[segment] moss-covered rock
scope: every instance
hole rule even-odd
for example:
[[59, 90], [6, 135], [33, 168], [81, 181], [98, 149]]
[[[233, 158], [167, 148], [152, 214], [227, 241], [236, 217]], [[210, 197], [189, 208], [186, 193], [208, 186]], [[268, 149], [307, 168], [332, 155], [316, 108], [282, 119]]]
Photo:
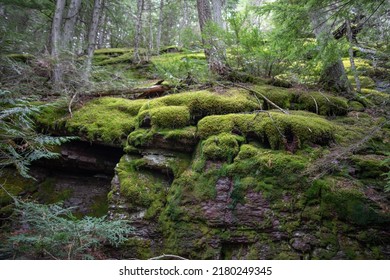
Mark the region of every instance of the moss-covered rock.
[[[328, 116], [336, 115], [337, 116], [341, 116], [346, 114], [348, 110], [347, 100], [345, 98], [332, 95], [328, 93], [324, 93], [312, 91], [310, 92], [298, 91], [295, 89], [288, 89], [275, 87], [267, 85], [259, 85], [251, 87], [256, 91], [267, 97], [270, 100], [280, 107], [285, 109], [300, 110], [306, 110], [318, 114]], [[266, 101], [264, 104], [265, 109], [273, 109]], [[261, 95], [257, 94], [258, 99], [262, 99]]]
[[238, 136], [226, 133], [222, 133], [218, 135], [211, 136], [203, 142], [202, 147], [202, 152], [206, 159], [231, 161], [238, 154], [239, 148], [239, 143], [243, 141], [243, 138]]
[[167, 189], [169, 185], [166, 177], [161, 174], [146, 170], [139, 170], [141, 164], [143, 164], [142, 160], [126, 155], [121, 158], [121, 159], [116, 168], [116, 170], [120, 184], [120, 192], [130, 202], [130, 209], [135, 210], [140, 207], [140, 208], [147, 209], [148, 215], [150, 217], [154, 216], [161, 208], [164, 204]]
[[296, 103], [297, 103], [296, 107], [301, 110], [305, 110], [322, 115], [329, 116], [334, 116], [332, 115], [340, 116], [345, 115], [348, 111], [348, 104], [346, 99], [342, 97], [338, 97], [328, 94], [317, 92], [304, 92], [300, 93], [296, 93]]
[[101, 98], [92, 101], [86, 104], [80, 109], [75, 111], [72, 118], [67, 121], [66, 128], [70, 133], [74, 133], [84, 137], [91, 141], [98, 141], [110, 144], [111, 143], [121, 144], [127, 137], [129, 133], [133, 131], [137, 125], [137, 120], [136, 115], [146, 100], [129, 100], [118, 98]]
[[207, 91], [186, 92], [177, 94], [168, 95], [145, 103], [140, 112], [164, 106], [186, 106], [189, 110], [192, 119], [199, 119], [205, 116], [217, 114], [223, 114], [243, 112], [249, 112], [258, 108], [259, 106], [255, 101], [250, 98], [249, 94], [241, 91], [236, 91], [232, 90], [224, 94], [220, 94]]
[[299, 147], [305, 142], [320, 144], [328, 144], [333, 138], [333, 132], [334, 128], [332, 124], [324, 119], [314, 115], [310, 115], [297, 113], [288, 115], [277, 112], [269, 112], [271, 113], [247, 114], [231, 114], [223, 116], [212, 116], [202, 119], [198, 124], [198, 135], [203, 139], [224, 132], [237, 132], [246, 136], [254, 137], [259, 141], [270, 145], [272, 149], [279, 149], [290, 143], [294, 143]]
[[190, 113], [188, 107], [184, 106], [160, 106], [162, 107], [153, 108], [149, 110], [142, 111], [139, 117], [141, 124], [141, 126], [145, 119], [151, 119], [151, 125], [157, 128], [181, 128], [189, 125], [190, 119]]

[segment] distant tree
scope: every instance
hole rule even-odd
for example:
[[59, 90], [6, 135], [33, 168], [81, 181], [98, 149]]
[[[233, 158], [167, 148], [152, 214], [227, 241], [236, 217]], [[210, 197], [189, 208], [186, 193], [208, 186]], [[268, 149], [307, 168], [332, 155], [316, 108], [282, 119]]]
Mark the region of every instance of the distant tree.
[[99, 25], [99, 21], [101, 13], [102, 8], [103, 0], [94, 0], [94, 4], [91, 21], [89, 30], [88, 35], [88, 45], [87, 49], [86, 66], [86, 76], [87, 80], [89, 80], [89, 76], [91, 71], [93, 54], [97, 44], [97, 34]]
[[213, 19], [209, 0], [197, 0], [197, 6], [199, 23], [202, 35], [202, 38], [205, 55], [206, 57], [211, 71], [221, 76], [226, 76], [230, 73], [230, 69], [227, 64], [226, 59], [225, 53], [226, 51], [222, 45], [218, 40], [218, 37], [214, 35], [209, 32], [214, 28], [216, 24]]

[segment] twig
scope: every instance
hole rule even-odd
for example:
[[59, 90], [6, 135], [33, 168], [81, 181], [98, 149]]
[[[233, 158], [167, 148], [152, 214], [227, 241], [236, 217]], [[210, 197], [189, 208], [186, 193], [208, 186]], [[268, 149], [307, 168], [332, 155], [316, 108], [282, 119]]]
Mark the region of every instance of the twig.
[[182, 260], [189, 260], [180, 256], [167, 254], [163, 254], [163, 255], [151, 258], [148, 260], [159, 260], [165, 258], [172, 258]]
[[315, 98], [311, 95], [310, 95], [314, 102], [316, 107], [316, 114], [319, 114], [319, 111], [318, 104]]
[[280, 107], [273, 102], [264, 95], [261, 93], [245, 86], [238, 84], [233, 84], [233, 86], [236, 86], [244, 89], [248, 91], [259, 95], [269, 104], [279, 110], [285, 114], [289, 114], [289, 112]]
[[45, 249], [44, 248], [44, 252], [54, 259], [56, 260], [60, 260], [54, 256], [49, 252]]
[[70, 114], [70, 118], [74, 117], [73, 116], [72, 112], [72, 108], [71, 108], [75, 98], [76, 98], [77, 94], [77, 91], [72, 97], [70, 101], [68, 106], [68, 110]]

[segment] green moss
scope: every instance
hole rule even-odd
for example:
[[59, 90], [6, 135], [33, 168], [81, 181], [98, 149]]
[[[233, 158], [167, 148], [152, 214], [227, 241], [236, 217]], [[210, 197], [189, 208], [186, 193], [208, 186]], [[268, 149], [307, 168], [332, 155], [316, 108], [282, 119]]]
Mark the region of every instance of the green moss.
[[365, 98], [369, 100], [369, 102], [371, 102], [376, 105], [382, 105], [389, 104], [390, 102], [390, 95], [373, 89], [366, 88], [362, 88], [361, 90], [362, 98]]
[[354, 111], [358, 111], [359, 112], [364, 111], [365, 107], [361, 102], [355, 101], [351, 101], [348, 103], [349, 105], [350, 110]]
[[239, 151], [239, 143], [243, 141], [243, 138], [241, 137], [226, 133], [222, 133], [215, 136], [210, 136], [207, 140], [203, 141], [202, 146], [202, 152], [206, 159], [231, 161], [237, 155]]
[[[319, 194], [321, 209], [323, 217], [330, 218], [335, 215], [340, 219], [361, 226], [365, 226], [375, 224], [383, 224], [390, 221], [390, 216], [382, 213], [376, 210], [368, 199], [364, 195], [358, 186], [352, 184], [354, 183], [336, 178], [331, 178], [327, 177], [314, 183], [312, 188], [318, 188], [317, 194]], [[317, 193], [314, 190], [312, 194]]]
[[61, 202], [67, 199], [69, 199], [73, 192], [69, 189], [65, 189], [61, 191], [56, 190], [55, 187], [56, 182], [56, 178], [51, 177], [47, 177], [40, 185], [39, 183], [39, 192], [37, 195], [38, 200], [48, 204], [51, 204]]
[[[295, 89], [288, 89], [276, 87], [268, 85], [258, 85], [253, 87], [254, 90], [262, 94], [281, 108], [297, 110], [305, 110], [322, 115], [346, 115], [348, 107], [347, 101], [344, 97], [339, 97], [324, 93], [316, 92], [306, 92], [298, 91]], [[272, 106], [264, 102], [264, 109], [273, 109]], [[257, 97], [262, 101], [262, 96], [257, 93]]]
[[131, 206], [135, 209], [138, 207], [147, 208], [147, 217], [153, 217], [163, 206], [165, 199], [167, 188], [170, 186], [162, 175], [146, 170], [137, 170], [139, 161], [125, 154], [121, 159], [116, 168], [117, 173], [119, 178], [121, 194], [127, 198]]
[[73, 117], [67, 121], [66, 127], [69, 132], [73, 133], [77, 133], [91, 141], [101, 141], [105, 143], [121, 143], [125, 140], [129, 133], [133, 131], [137, 124], [137, 119], [135, 116], [139, 109], [146, 100], [140, 100], [134, 101], [118, 98], [102, 98], [91, 101], [78, 110], [73, 113]]
[[151, 109], [164, 106], [184, 106], [188, 107], [192, 119], [199, 119], [205, 116], [219, 114], [223, 114], [253, 111], [259, 107], [257, 103], [250, 98], [248, 94], [236, 91], [228, 92], [222, 95], [208, 91], [199, 91], [195, 92], [187, 92], [169, 95], [156, 99], [152, 100], [149, 102], [145, 103], [140, 112]]
[[339, 116], [346, 115], [348, 108], [348, 104], [346, 99], [342, 97], [337, 97], [332, 95], [316, 92], [310, 92], [306, 93], [302, 92], [300, 93], [296, 93], [296, 100], [297, 104], [296, 107], [301, 110], [305, 110], [322, 115], [332, 116], [333, 115]]
[[[371, 65], [371, 64], [370, 60], [365, 59], [361, 58], [354, 58], [354, 61], [357, 72], [358, 71], [361, 73], [367, 73], [365, 74], [373, 73], [373, 68]], [[352, 73], [350, 59], [348, 58], [344, 58], [343, 61], [344, 67], [346, 68], [347, 72], [348, 73]]]
[[137, 129], [128, 135], [128, 140], [127, 138], [128, 145], [136, 147], [142, 146], [150, 141], [153, 137], [153, 131], [149, 129]]
[[95, 65], [100, 66], [108, 65], [113, 64], [128, 63], [132, 63], [134, 58], [134, 56], [133, 52], [127, 52], [125, 53], [115, 57], [109, 57], [106, 59], [98, 61], [95, 62]]
[[100, 54], [121, 54], [128, 53], [133, 51], [133, 49], [127, 48], [104, 48], [102, 49], [98, 49], [94, 51], [94, 53], [95, 55]]
[[257, 140], [270, 145], [272, 149], [279, 149], [283, 147], [287, 141], [297, 141], [298, 148], [305, 142], [320, 144], [328, 144], [333, 138], [333, 132], [334, 128], [332, 124], [324, 119], [314, 115], [302, 114], [298, 112], [288, 115], [277, 112], [270, 112], [269, 114], [265, 113], [253, 114], [232, 114], [221, 116], [210, 116], [203, 119], [198, 123], [198, 135], [203, 139], [224, 132], [229, 132], [238, 131], [247, 136], [256, 136]]
[[[359, 79], [361, 84], [361, 88], [375, 89], [375, 82], [372, 78], [365, 76], [359, 76]], [[348, 76], [348, 79], [353, 86], [356, 87], [356, 82], [354, 78], [354, 76]]]
[[351, 159], [352, 163], [355, 168], [359, 178], [372, 178], [377, 179], [385, 173], [390, 171], [390, 169], [389, 165], [384, 164], [384, 160], [385, 158], [384, 156], [372, 155], [355, 155], [351, 157]]
[[159, 134], [163, 135], [164, 138], [168, 140], [177, 140], [177, 141], [181, 140], [185, 140], [187, 139], [190, 143], [191, 139], [194, 142], [197, 137], [196, 133], [197, 129], [195, 126], [190, 126], [179, 129], [169, 129], [163, 130], [165, 129], [160, 129], [158, 130]]
[[[284, 88], [281, 88], [268, 85], [255, 85], [257, 86], [253, 86], [253, 89], [261, 93], [274, 103], [283, 108], [286, 109], [290, 108], [290, 104], [294, 96], [293, 96], [292, 92]], [[264, 103], [265, 109], [266, 109], [270, 107], [267, 103], [267, 102]], [[261, 94], [256, 96], [261, 100], [262, 100]]]
[[63, 130], [65, 126], [67, 120], [69, 116], [68, 104], [64, 100], [60, 100], [60, 101], [53, 103], [47, 105], [43, 107], [38, 114], [34, 115], [34, 118], [39, 126], [44, 129], [57, 131], [58, 130]]
[[[304, 179], [299, 174], [307, 165], [310, 159], [306, 157], [297, 155], [292, 155], [283, 151], [273, 151], [261, 148], [257, 148], [250, 144], [244, 144], [240, 147], [240, 151], [232, 164], [228, 166], [228, 175], [233, 177], [240, 178], [241, 182], [244, 186], [253, 188], [259, 191], [272, 189], [275, 185], [288, 185], [292, 186], [295, 183], [300, 181], [302, 183]], [[250, 178], [257, 178], [257, 183]], [[283, 176], [283, 174], [289, 174], [289, 176]]]
[[0, 188], [0, 206], [5, 206], [13, 202], [13, 198], [8, 195], [17, 196], [24, 192], [31, 192], [36, 189], [36, 182], [31, 179], [27, 179], [19, 175], [16, 170], [9, 168], [2, 168], [0, 171], [0, 181], [2, 188]]
[[180, 128], [184, 127], [188, 125], [190, 120], [190, 116], [189, 109], [185, 106], [162, 106], [157, 108], [154, 108], [148, 111], [148, 115], [150, 115], [152, 126], [156, 126], [158, 128]]

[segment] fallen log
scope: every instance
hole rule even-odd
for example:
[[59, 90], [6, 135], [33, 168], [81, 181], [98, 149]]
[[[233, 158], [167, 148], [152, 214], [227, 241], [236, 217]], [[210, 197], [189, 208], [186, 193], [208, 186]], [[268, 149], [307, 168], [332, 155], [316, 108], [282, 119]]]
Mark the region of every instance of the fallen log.
[[144, 88], [117, 89], [113, 89], [105, 90], [101, 91], [89, 92], [84, 95], [87, 98], [95, 97], [118, 96], [124, 96], [130, 99], [139, 99], [152, 98], [159, 97], [165, 95], [168, 90], [172, 89], [168, 86], [160, 83], [150, 87]]

